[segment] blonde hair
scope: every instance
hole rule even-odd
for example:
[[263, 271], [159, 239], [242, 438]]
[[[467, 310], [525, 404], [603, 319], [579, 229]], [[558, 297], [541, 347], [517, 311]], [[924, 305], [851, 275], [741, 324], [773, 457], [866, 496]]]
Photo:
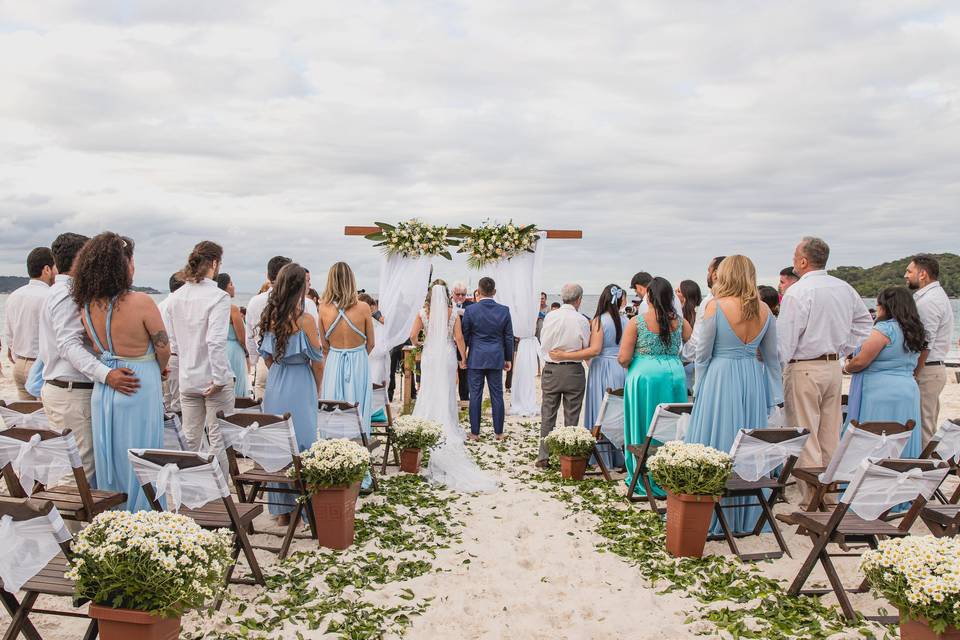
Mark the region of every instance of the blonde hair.
[[733, 297], [740, 299], [743, 319], [748, 320], [759, 318], [760, 314], [760, 300], [758, 288], [756, 282], [756, 274], [754, 265], [748, 257], [741, 255], [732, 255], [724, 259], [717, 268], [714, 278], [713, 292], [714, 298]]
[[337, 262], [329, 269], [326, 287], [322, 297], [322, 302], [332, 304], [340, 309], [348, 309], [359, 303], [358, 295], [354, 273], [348, 264], [344, 262]]

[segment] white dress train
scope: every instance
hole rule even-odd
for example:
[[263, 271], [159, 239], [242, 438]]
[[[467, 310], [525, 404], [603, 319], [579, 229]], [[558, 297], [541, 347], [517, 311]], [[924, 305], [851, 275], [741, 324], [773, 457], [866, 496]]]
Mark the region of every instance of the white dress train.
[[421, 385], [413, 415], [440, 423], [444, 431], [444, 443], [431, 450], [428, 466], [421, 471], [422, 475], [430, 481], [453, 490], [472, 493], [494, 491], [497, 487], [498, 482], [479, 468], [466, 450], [464, 430], [460, 427], [457, 399], [457, 369], [456, 350], [453, 338], [454, 323], [450, 321], [449, 304], [444, 285], [434, 285], [431, 294], [431, 308], [435, 312], [428, 315], [425, 309], [419, 313], [426, 329], [426, 336], [421, 361]]

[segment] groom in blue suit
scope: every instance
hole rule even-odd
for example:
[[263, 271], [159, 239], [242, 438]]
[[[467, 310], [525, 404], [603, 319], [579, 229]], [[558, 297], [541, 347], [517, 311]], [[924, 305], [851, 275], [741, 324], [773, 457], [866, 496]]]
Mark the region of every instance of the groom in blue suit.
[[511, 370], [514, 347], [514, 339], [509, 308], [494, 301], [495, 281], [487, 276], [479, 279], [478, 288], [480, 299], [465, 310], [462, 320], [462, 331], [468, 351], [467, 362], [470, 403], [469, 410], [471, 429], [471, 439], [479, 439], [480, 423], [484, 379], [491, 397], [492, 413], [495, 433], [498, 440], [502, 438], [505, 413], [502, 385], [502, 372]]

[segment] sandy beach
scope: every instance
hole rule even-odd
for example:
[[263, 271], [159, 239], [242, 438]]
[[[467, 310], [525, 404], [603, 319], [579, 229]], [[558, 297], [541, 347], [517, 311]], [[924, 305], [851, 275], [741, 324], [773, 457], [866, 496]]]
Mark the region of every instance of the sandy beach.
[[[548, 482], [532, 465], [538, 425], [511, 417], [506, 442], [495, 444], [488, 429], [481, 443], [473, 446], [480, 462], [503, 483], [498, 493], [456, 496], [388, 470], [387, 490], [360, 500], [359, 543], [345, 553], [317, 552], [310, 540], [296, 540], [293, 556], [280, 566], [271, 552], [258, 549], [256, 557], [270, 577], [267, 588], [232, 585], [230, 598], [212, 618], [191, 614], [184, 619], [184, 638], [338, 638], [337, 628], [362, 629], [367, 619], [377, 631], [353, 636], [415, 638], [637, 638], [732, 637], [699, 617], [709, 609], [755, 607], [757, 602], [719, 602], [708, 606], [681, 591], [660, 594], [667, 583], [647, 580], [630, 559], [610, 550], [611, 537], [603, 535], [600, 518], [589, 510], [570, 508], [581, 500], [555, 482]], [[808, 538], [783, 527], [793, 557], [755, 565], [761, 576], [789, 581], [810, 549]], [[82, 636], [82, 620], [38, 615], [34, 621], [46, 639], [67, 640]], [[960, 387], [952, 377], [944, 391], [941, 418], [960, 415]], [[865, 614], [875, 614], [887, 604], [870, 594], [852, 595], [855, 606]], [[775, 546], [771, 534], [739, 541], [743, 551], [768, 550]], [[837, 564], [848, 586], [859, 582], [856, 559], [840, 559]], [[706, 553], [731, 557], [725, 542], [709, 542]], [[14, 398], [12, 380], [0, 378], [0, 397]], [[617, 510], [646, 509], [645, 505], [615, 500]], [[61, 608], [69, 603], [41, 597], [42, 606]], [[277, 544], [273, 535], [257, 534], [254, 543]], [[852, 629], [829, 636], [835, 639], [862, 637]], [[262, 530], [272, 530], [270, 519], [262, 516], [256, 525]], [[791, 511], [797, 502], [794, 495], [790, 505], [778, 505], [777, 512]], [[836, 604], [834, 596], [825, 596], [823, 604]], [[616, 482], [615, 491], [625, 493], [623, 482]], [[818, 568], [813, 580], [825, 580]], [[916, 533], [927, 533], [919, 524]]]

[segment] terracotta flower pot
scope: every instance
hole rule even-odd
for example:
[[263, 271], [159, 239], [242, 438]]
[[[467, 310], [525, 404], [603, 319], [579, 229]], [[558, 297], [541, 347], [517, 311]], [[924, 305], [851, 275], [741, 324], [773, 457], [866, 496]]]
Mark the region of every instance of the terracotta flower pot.
[[422, 449], [402, 449], [400, 453], [400, 470], [407, 473], [415, 474], [419, 473], [422, 459]]
[[901, 640], [960, 640], [960, 630], [954, 627], [948, 627], [941, 633], [936, 633], [929, 625], [928, 621], [922, 618], [905, 621], [903, 613], [901, 611], [901, 620], [899, 624]]
[[582, 480], [585, 474], [588, 458], [582, 457], [564, 456], [560, 456], [561, 477], [565, 479]]
[[360, 488], [360, 481], [348, 485], [313, 489], [311, 496], [311, 506], [316, 524], [318, 542], [319, 546], [328, 548], [341, 550], [349, 547], [353, 544], [354, 536], [355, 510]]
[[175, 640], [179, 638], [181, 626], [179, 617], [173, 618], [163, 618], [140, 611], [124, 609], [119, 609], [93, 604], [89, 605], [89, 616], [98, 621], [99, 637], [103, 640]]
[[715, 503], [719, 501], [720, 496], [675, 494], [667, 491], [666, 537], [666, 550], [675, 557], [702, 557]]

